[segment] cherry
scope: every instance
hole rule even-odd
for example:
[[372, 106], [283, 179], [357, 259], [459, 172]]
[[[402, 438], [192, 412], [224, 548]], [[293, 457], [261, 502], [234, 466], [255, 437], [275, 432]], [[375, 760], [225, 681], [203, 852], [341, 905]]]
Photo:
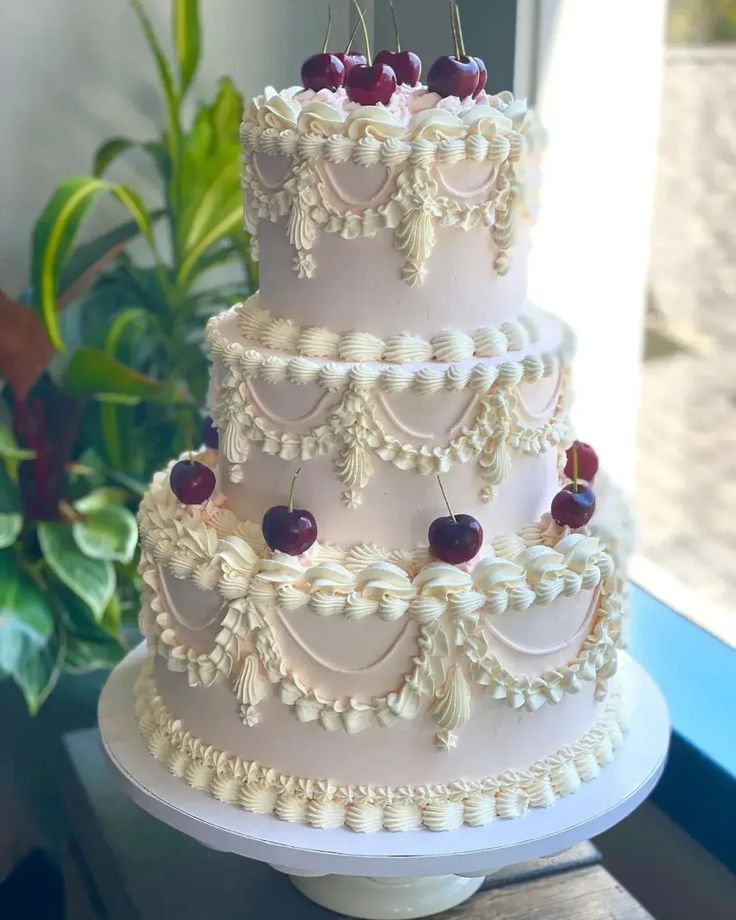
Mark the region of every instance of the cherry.
[[430, 69], [427, 80], [428, 89], [442, 97], [456, 96], [463, 99], [473, 94], [477, 85], [479, 76], [479, 67], [473, 58], [466, 56], [459, 57], [448, 55], [439, 58], [435, 61]]
[[344, 67], [346, 80], [353, 67], [358, 66], [367, 66], [367, 60], [364, 54], [360, 52], [337, 52], [333, 55], [340, 60]]
[[474, 59], [479, 69], [479, 73], [478, 82], [473, 93], [473, 98], [477, 98], [486, 87], [488, 75], [486, 66], [483, 60], [479, 56], [474, 56]]
[[400, 40], [397, 18], [393, 0], [389, 0], [393, 21], [395, 36], [395, 51], [385, 50], [380, 51], [374, 58], [374, 64], [382, 63], [391, 67], [395, 73], [398, 83], [413, 86], [418, 85], [421, 75], [422, 66], [421, 59], [414, 52], [402, 50]]
[[363, 106], [376, 105], [380, 103], [385, 105], [389, 103], [397, 87], [397, 80], [393, 69], [385, 64], [379, 63], [372, 66], [363, 66], [357, 65], [350, 70], [347, 80], [346, 89], [348, 97], [351, 101]]
[[[588, 444], [576, 439], [566, 453], [565, 475], [572, 479], [579, 478], [588, 482], [593, 482], [599, 467], [598, 457], [594, 449]], [[577, 476], [575, 469], [575, 454], [577, 454]]]
[[202, 441], [206, 447], [215, 450], [219, 450], [219, 434], [217, 428], [215, 427], [211, 416], [206, 416], [202, 425]]
[[305, 88], [317, 92], [323, 89], [334, 91], [343, 86], [345, 79], [345, 67], [341, 60], [335, 55], [327, 51], [332, 22], [332, 8], [328, 7], [328, 24], [323, 46], [322, 52], [312, 56], [303, 63], [301, 70], [302, 82]]
[[440, 479], [438, 475], [438, 483], [449, 512], [448, 516], [439, 517], [431, 523], [428, 533], [428, 542], [435, 556], [445, 562], [455, 565], [466, 562], [473, 558], [481, 548], [483, 540], [483, 530], [479, 521], [470, 515], [466, 514], [454, 514], [451, 508]]
[[[396, 74], [391, 67], [384, 63], [379, 62], [372, 65], [362, 65], [358, 64], [352, 67], [346, 79], [346, 89], [348, 97], [351, 101], [363, 106], [382, 104], [388, 104], [397, 86]], [[357, 3], [353, 0], [363, 29], [365, 43], [367, 55], [370, 60], [370, 44], [364, 16]]]
[[271, 549], [295, 556], [306, 552], [316, 541], [318, 533], [316, 521], [311, 512], [301, 509], [294, 509], [293, 496], [296, 479], [300, 472], [298, 468], [293, 476], [289, 494], [288, 505], [273, 506], [265, 513], [262, 523], [262, 531], [264, 538]]
[[595, 510], [595, 496], [592, 490], [586, 485], [572, 482], [566, 485], [554, 497], [551, 504], [551, 514], [554, 521], [561, 526], [568, 526], [574, 529], [580, 528], [589, 522]]
[[462, 99], [475, 94], [480, 80], [480, 67], [477, 59], [466, 54], [459, 10], [455, 0], [449, 0], [451, 24], [456, 54], [442, 56], [435, 61], [430, 69], [427, 82], [429, 90], [443, 97], [456, 96]]
[[335, 52], [334, 54], [341, 62], [345, 69], [345, 74], [346, 78], [351, 69], [356, 65], [367, 66], [367, 60], [365, 54], [351, 51], [353, 41], [360, 24], [360, 20], [357, 20], [349, 39], [345, 52]]
[[345, 79], [345, 68], [342, 62], [336, 55], [329, 53], [320, 53], [314, 55], [305, 61], [301, 69], [302, 82], [305, 88], [317, 91], [324, 89], [334, 91], [343, 86]]
[[416, 86], [420, 79], [422, 66], [420, 58], [414, 53], [410, 51], [398, 51], [382, 50], [375, 57], [374, 64], [386, 64], [394, 71], [396, 79], [399, 84], [405, 84], [409, 86]]
[[171, 489], [180, 502], [187, 505], [199, 505], [208, 500], [214, 492], [216, 481], [215, 473], [211, 468], [198, 461], [190, 459], [185, 459], [177, 462], [171, 469], [169, 480]]

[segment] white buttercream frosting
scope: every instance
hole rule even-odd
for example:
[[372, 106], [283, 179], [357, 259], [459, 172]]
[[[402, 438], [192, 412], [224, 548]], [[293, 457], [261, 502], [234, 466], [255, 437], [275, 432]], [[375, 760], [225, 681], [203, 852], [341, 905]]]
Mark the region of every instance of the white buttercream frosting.
[[310, 327], [303, 329], [290, 320], [275, 318], [260, 305], [260, 296], [257, 292], [249, 300], [234, 308], [241, 333], [247, 341], [273, 349], [310, 357], [320, 357], [352, 362], [372, 362], [383, 361], [394, 364], [416, 363], [434, 360], [448, 364], [464, 361], [473, 357], [493, 357], [524, 349], [538, 338], [538, 325], [533, 315], [525, 314], [515, 320], [505, 322], [499, 327], [482, 327], [469, 334], [452, 330], [443, 330], [429, 340], [407, 331], [383, 340], [367, 332], [352, 331], [339, 334], [320, 327]]
[[[583, 682], [595, 682], [598, 694], [615, 670], [622, 611], [612, 562], [598, 538], [587, 532], [554, 531], [546, 521], [528, 527], [520, 534], [502, 537], [485, 547], [475, 563], [461, 568], [431, 559], [426, 553], [405, 554], [361, 545], [344, 550], [316, 543], [304, 557], [265, 552], [261, 538], [253, 548], [241, 535], [253, 533], [254, 528], [218, 511], [216, 529], [201, 509], [183, 508], [170, 502], [167, 473], [161, 473], [141, 505], [140, 517], [143, 548], [141, 567], [152, 616], [140, 622], [145, 636], [173, 670], [186, 670], [191, 686], [208, 686], [220, 677], [231, 681], [246, 726], [258, 722], [258, 704], [269, 694], [269, 683], [277, 684], [279, 697], [302, 722], [319, 721], [328, 731], [360, 732], [374, 724], [388, 726], [429, 709], [438, 726], [437, 748], [450, 751], [457, 743], [456, 732], [469, 720], [471, 703], [470, 681], [484, 688], [495, 699], [531, 712], [579, 690]], [[325, 619], [339, 614], [354, 620], [376, 615], [388, 621], [408, 616], [417, 622], [417, 653], [412, 666], [385, 694], [368, 699], [332, 697], [308, 686], [285, 658], [272, 626], [273, 611], [291, 611], [304, 605]], [[535, 676], [512, 673], [500, 663], [483, 629], [484, 618], [509, 610], [523, 611], [533, 604], [546, 604], [559, 595], [572, 596], [584, 590], [598, 592], [588, 636], [579, 652], [562, 666]], [[167, 564], [180, 579], [210, 566], [219, 576], [214, 583], [226, 601], [211, 648], [192, 648], [178, 637], [178, 619], [161, 589], [159, 567]], [[502, 548], [515, 553], [513, 560], [497, 556]], [[189, 546], [190, 557], [182, 559], [180, 545]], [[225, 521], [237, 534], [227, 534]]]
[[621, 698], [617, 695], [594, 725], [579, 740], [521, 771], [508, 771], [498, 776], [469, 781], [462, 779], [440, 786], [365, 787], [340, 786], [323, 779], [310, 779], [284, 775], [268, 767], [219, 750], [191, 734], [181, 720], [171, 714], [156, 691], [151, 659], [144, 664], [135, 686], [135, 710], [141, 730], [153, 755], [167, 764], [172, 773], [217, 798], [256, 813], [272, 814], [283, 820], [324, 828], [344, 826], [356, 832], [369, 833], [384, 829], [398, 833], [423, 828], [435, 831], [453, 830], [463, 825], [482, 826], [497, 818], [507, 819], [523, 816], [529, 808], [548, 807], [558, 798], [573, 793], [582, 783], [594, 778], [622, 744], [626, 720]]
[[[530, 355], [518, 362], [504, 361], [492, 366], [481, 361], [473, 366], [422, 363], [408, 367], [402, 365], [326, 363], [301, 357], [289, 358], [256, 350], [243, 343], [229, 340], [219, 329], [228, 313], [210, 322], [207, 335], [211, 354], [224, 365], [224, 372], [212, 393], [212, 413], [221, 435], [221, 452], [227, 460], [230, 481], [239, 483], [252, 446], [286, 460], [311, 460], [331, 453], [335, 470], [343, 488], [343, 500], [350, 509], [359, 506], [377, 460], [390, 463], [400, 470], [416, 470], [424, 475], [444, 473], [456, 464], [477, 461], [482, 501], [493, 501], [497, 486], [504, 481], [512, 465], [512, 452], [538, 454], [558, 447], [569, 431], [567, 408], [569, 387], [565, 356], [572, 343], [566, 339], [558, 354]], [[468, 388], [479, 397], [474, 404], [474, 413], [446, 443], [429, 446], [396, 437], [384, 396], [409, 388], [426, 397], [444, 389], [454, 393]], [[317, 383], [329, 392], [341, 394], [339, 403], [333, 402], [331, 412], [316, 413], [297, 433], [281, 419], [264, 417], [266, 412], [253, 394], [251, 381], [258, 378], [273, 384], [287, 380], [298, 385]], [[557, 397], [546, 420], [530, 427], [521, 415], [519, 389], [523, 383], [535, 383], [543, 377], [557, 378]]]
[[[347, 238], [389, 230], [405, 259], [400, 275], [410, 285], [421, 284], [427, 272], [426, 262], [434, 247], [438, 226], [452, 226], [467, 230], [478, 225], [487, 226], [496, 248], [494, 266], [498, 275], [507, 273], [514, 232], [513, 207], [523, 185], [520, 163], [538, 133], [524, 102], [504, 93], [494, 96], [481, 92], [476, 99], [441, 98], [422, 87], [400, 87], [387, 105], [359, 106], [349, 101], [343, 88], [334, 93], [306, 91], [295, 87], [278, 92], [270, 87], [246, 109], [241, 134], [245, 150], [243, 184], [246, 200], [246, 225], [255, 238], [260, 220], [276, 221], [285, 216], [288, 237], [295, 250], [294, 267], [301, 278], [313, 277], [317, 264], [312, 250], [320, 232], [338, 233]], [[384, 197], [359, 208], [317, 164], [341, 164], [351, 161], [361, 167], [389, 167], [395, 178]], [[453, 192], [433, 173], [464, 161], [488, 163], [492, 173], [474, 198]], [[288, 156], [290, 164], [280, 183], [263, 182], [259, 156]]]

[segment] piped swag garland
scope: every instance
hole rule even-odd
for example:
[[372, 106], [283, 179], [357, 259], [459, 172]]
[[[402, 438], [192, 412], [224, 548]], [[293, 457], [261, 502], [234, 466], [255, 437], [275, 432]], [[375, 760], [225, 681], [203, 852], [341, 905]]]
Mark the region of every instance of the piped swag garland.
[[[369, 237], [384, 229], [392, 231], [395, 245], [405, 258], [400, 275], [410, 287], [422, 283], [427, 273], [426, 263], [435, 246], [438, 227], [450, 226], [468, 231], [477, 226], [487, 226], [495, 244], [493, 268], [499, 276], [508, 273], [515, 230], [514, 217], [521, 181], [517, 167], [525, 149], [525, 134], [497, 112], [488, 109], [488, 116], [470, 125], [438, 123], [433, 137], [419, 136], [408, 141], [393, 137], [382, 141], [370, 134], [356, 139], [342, 133], [349, 125], [311, 123], [312, 132], [289, 128], [281, 130], [245, 122], [240, 130], [245, 154], [242, 181], [245, 198], [246, 227], [251, 234], [256, 255], [259, 219], [274, 222], [286, 217], [286, 233], [296, 253], [292, 265], [300, 278], [313, 278], [316, 268], [313, 250], [320, 231], [338, 234], [346, 238]], [[339, 192], [327, 178], [323, 164], [351, 161], [363, 167], [385, 166], [388, 178], [383, 203], [359, 208], [342, 200]], [[440, 181], [439, 167], [467, 160], [477, 163], [486, 162], [492, 168], [475, 200], [457, 197]], [[258, 154], [286, 156], [289, 166], [281, 182], [270, 184], [263, 179], [257, 161]], [[465, 136], [442, 136], [444, 130], [456, 135], [460, 130]]]
[[[208, 327], [208, 344], [213, 358], [222, 360], [225, 372], [217, 384], [211, 412], [220, 431], [220, 449], [227, 460], [229, 481], [239, 483], [252, 445], [282, 459], [307, 461], [320, 456], [333, 455], [335, 472], [344, 488], [343, 501], [351, 509], [359, 506], [377, 460], [391, 463], [396, 468], [428, 475], [445, 473], [457, 464], [476, 460], [482, 482], [481, 498], [490, 502], [511, 468], [511, 450], [534, 455], [561, 445], [570, 430], [567, 411], [569, 376], [563, 357], [529, 357], [519, 362], [503, 362], [499, 365], [478, 364], [473, 369], [451, 364], [444, 372], [412, 372], [400, 367], [377, 373], [370, 365], [321, 365], [303, 358], [285, 359], [259, 352], [223, 338], [216, 321]], [[476, 395], [475, 415], [458, 435], [442, 446], [416, 445], [388, 434], [381, 423], [375, 392], [398, 392], [409, 387], [420, 393], [432, 393], [439, 387], [452, 391], [468, 389]], [[329, 392], [341, 393], [340, 400], [325, 422], [302, 434], [279, 430], [256, 412], [248, 385], [257, 378], [273, 383], [288, 380], [298, 385], [317, 381]], [[549, 420], [538, 428], [523, 425], [519, 409], [518, 385], [534, 382], [554, 374], [560, 375], [560, 394]]]

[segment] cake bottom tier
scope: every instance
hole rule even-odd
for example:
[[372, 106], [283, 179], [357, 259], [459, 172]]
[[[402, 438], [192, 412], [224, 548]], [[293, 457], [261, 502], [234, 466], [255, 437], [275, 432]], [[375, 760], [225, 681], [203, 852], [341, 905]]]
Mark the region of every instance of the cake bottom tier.
[[[141, 732], [153, 756], [165, 763], [170, 771], [193, 787], [250, 812], [273, 815], [281, 819], [320, 828], [346, 827], [358, 832], [428, 830], [455, 830], [463, 825], [482, 826], [497, 818], [508, 819], [523, 816], [529, 808], [550, 807], [555, 801], [576, 791], [583, 782], [593, 780], [623, 742], [626, 718], [625, 691], [617, 680], [611, 682], [605, 701], [575, 706], [582, 697], [567, 699], [569, 719], [557, 720], [557, 745], [553, 733], [546, 733], [550, 753], [532, 762], [518, 764], [519, 754], [525, 748], [522, 731], [519, 746], [507, 744], [503, 760], [515, 761], [518, 767], [472, 778], [448, 775], [445, 782], [416, 785], [384, 785], [339, 783], [329, 776], [313, 776], [284, 772], [276, 766], [245, 759], [217, 742], [217, 718], [207, 719], [201, 708], [191, 708], [193, 690], [177, 675], [156, 666], [156, 656], [150, 656], [144, 664], [135, 687], [135, 709]], [[289, 731], [283, 739], [297, 760], [307, 765], [310, 758], [303, 741]], [[493, 735], [477, 732], [474, 745], [488, 750], [488, 763], [499, 762]], [[585, 710], [593, 716], [585, 729], [574, 738], [567, 738], [571, 726], [578, 726]], [[271, 731], [284, 731], [279, 726], [271, 725]], [[561, 715], [565, 706], [554, 709]]]

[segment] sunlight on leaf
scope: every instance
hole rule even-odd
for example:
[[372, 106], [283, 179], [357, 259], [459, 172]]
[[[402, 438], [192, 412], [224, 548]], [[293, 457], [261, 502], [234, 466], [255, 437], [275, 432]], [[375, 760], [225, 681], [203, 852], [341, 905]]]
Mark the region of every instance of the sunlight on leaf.
[[5, 549], [13, 544], [20, 533], [23, 525], [23, 518], [20, 513], [4, 512], [0, 512], [0, 549]]
[[153, 242], [151, 218], [141, 198], [131, 189], [99, 179], [88, 177], [75, 177], [64, 182], [59, 186], [35, 226], [33, 241], [32, 280], [34, 293], [39, 305], [44, 326], [52, 345], [59, 350], [63, 350], [57, 312], [57, 294], [60, 275], [69, 258], [72, 246], [84, 217], [100, 195], [107, 193], [117, 198], [129, 212], [152, 248]]
[[129, 491], [123, 488], [110, 486], [104, 486], [93, 490], [86, 495], [74, 502], [74, 508], [84, 515], [107, 507], [124, 505], [129, 499]]
[[109, 506], [84, 514], [83, 520], [72, 523], [72, 531], [76, 544], [83, 553], [90, 558], [128, 563], [134, 556], [138, 533], [135, 516], [126, 508]]

